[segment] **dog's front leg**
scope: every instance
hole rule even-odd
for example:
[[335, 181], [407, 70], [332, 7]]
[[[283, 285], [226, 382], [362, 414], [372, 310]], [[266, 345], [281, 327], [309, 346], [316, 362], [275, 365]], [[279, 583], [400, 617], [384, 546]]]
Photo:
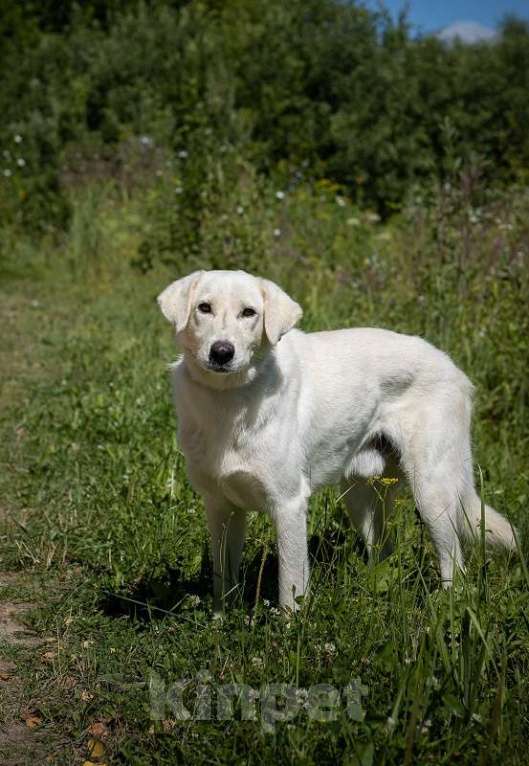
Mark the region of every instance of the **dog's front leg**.
[[235, 594], [238, 581], [239, 567], [243, 549], [246, 525], [246, 514], [232, 505], [223, 498], [209, 496], [204, 498], [209, 531], [213, 569], [213, 586], [214, 612], [218, 614], [222, 613], [225, 601]]
[[273, 514], [277, 532], [279, 563], [279, 601], [281, 606], [295, 610], [299, 607], [295, 599], [305, 594], [309, 577], [309, 571], [307, 541], [307, 502], [304, 497], [283, 505]]

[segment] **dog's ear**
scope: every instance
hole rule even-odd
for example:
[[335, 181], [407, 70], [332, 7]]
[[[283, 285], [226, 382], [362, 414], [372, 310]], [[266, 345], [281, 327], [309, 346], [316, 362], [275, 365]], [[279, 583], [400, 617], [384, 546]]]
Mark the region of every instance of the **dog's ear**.
[[199, 278], [203, 273], [203, 271], [195, 271], [189, 275], [173, 282], [158, 296], [157, 301], [163, 314], [175, 327], [176, 333], [180, 332], [186, 327], [189, 317], [191, 305], [191, 298]]
[[280, 287], [270, 280], [264, 279], [260, 279], [261, 287], [264, 299], [264, 326], [266, 335], [271, 345], [275, 345], [285, 333], [292, 329], [302, 316], [302, 310], [298, 303], [291, 299]]

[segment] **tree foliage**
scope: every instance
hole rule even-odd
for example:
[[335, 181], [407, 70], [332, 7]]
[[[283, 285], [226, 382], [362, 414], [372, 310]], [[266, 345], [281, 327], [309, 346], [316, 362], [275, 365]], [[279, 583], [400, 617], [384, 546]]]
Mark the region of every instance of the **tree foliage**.
[[232, 151], [263, 173], [286, 167], [291, 172], [332, 179], [354, 200], [387, 213], [399, 207], [414, 186], [449, 176], [456, 164], [479, 160], [489, 180], [507, 181], [528, 175], [529, 154], [529, 28], [521, 21], [507, 18], [495, 43], [445, 45], [434, 37], [412, 38], [405, 16], [394, 23], [388, 15], [336, 0], [218, 0], [138, 2], [13, 3], [1, 3], [3, 79], [0, 97], [3, 171], [0, 211], [38, 221], [64, 220], [66, 212], [60, 198], [60, 174], [69, 145], [96, 145], [109, 154], [130, 137], [144, 136], [173, 152], [194, 151], [195, 169], [205, 183], [212, 156]]

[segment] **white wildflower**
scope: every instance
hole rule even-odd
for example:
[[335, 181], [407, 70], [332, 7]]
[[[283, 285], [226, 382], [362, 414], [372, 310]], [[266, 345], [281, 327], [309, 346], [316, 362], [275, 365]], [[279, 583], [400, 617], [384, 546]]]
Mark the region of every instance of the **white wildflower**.
[[309, 703], [308, 702], [308, 690], [304, 688], [298, 688], [295, 692], [296, 701], [301, 708], [307, 708]]
[[426, 735], [428, 734], [432, 724], [431, 719], [427, 719], [424, 723], [421, 728], [421, 734]]
[[281, 229], [277, 228], [275, 228], [273, 233], [274, 235], [274, 237], [279, 238], [281, 235]]
[[238, 205], [240, 206], [237, 206], [236, 211], [239, 215], [243, 215], [244, 213], [244, 208], [242, 205]]
[[185, 150], [180, 150], [178, 153], [178, 157], [181, 159], [186, 159], [188, 156], [188, 152]]
[[278, 190], [275, 195], [278, 200], [282, 200], [284, 199], [285, 195], [284, 191]]
[[343, 197], [339, 196], [336, 196], [335, 200], [338, 205], [339, 206], [343, 208], [344, 206], [345, 208], [346, 203]]
[[12, 174], [10, 169], [6, 168], [5, 170], [4, 168], [3, 175], [6, 177], [10, 177]]
[[14, 137], [14, 142], [18, 144], [21, 143], [22, 139], [22, 137], [20, 134], [16, 134]]
[[17, 165], [20, 167], [24, 167], [26, 164], [25, 160], [22, 158], [18, 158], [17, 161]]

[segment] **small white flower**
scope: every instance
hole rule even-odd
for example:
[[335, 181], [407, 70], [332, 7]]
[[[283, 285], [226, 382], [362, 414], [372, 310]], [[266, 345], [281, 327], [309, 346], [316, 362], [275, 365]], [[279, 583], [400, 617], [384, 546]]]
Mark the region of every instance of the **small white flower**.
[[3, 175], [6, 177], [10, 177], [12, 174], [10, 169], [6, 168], [5, 170], [4, 168]]
[[154, 143], [153, 139], [150, 136], [146, 135], [141, 135], [139, 139], [140, 144], [145, 147], [148, 148], [152, 147]]
[[281, 229], [277, 228], [275, 228], [273, 233], [274, 235], [274, 237], [279, 238], [281, 235]]
[[265, 607], [269, 607], [270, 605], [270, 601], [267, 599], [265, 599], [264, 598], [263, 603]]
[[259, 669], [263, 667], [263, 661], [261, 657], [255, 656], [251, 658], [251, 663], [255, 668]]
[[278, 200], [283, 200], [285, 196], [285, 194], [283, 191], [279, 190], [277, 190], [275, 195]]
[[303, 708], [307, 708], [309, 703], [308, 702], [308, 690], [304, 688], [297, 688], [295, 694], [296, 700], [299, 706]]
[[347, 219], [347, 224], [351, 226], [358, 226], [360, 225], [360, 221], [358, 218], [354, 217], [351, 217]]
[[25, 160], [22, 158], [18, 158], [17, 161], [17, 165], [20, 167], [24, 167], [26, 164]]
[[201, 601], [200, 597], [196, 594], [192, 595], [191, 595], [189, 600], [190, 600], [191, 605], [195, 606], [195, 607], [199, 605]]
[[183, 192], [183, 188], [180, 186], [178, 186], [175, 188], [175, 192], [177, 195], [181, 195]]
[[337, 204], [341, 207], [345, 207], [346, 203], [343, 197], [337, 195], [335, 199]]
[[387, 719], [386, 724], [387, 728], [391, 731], [395, 726], [396, 721], [395, 720], [392, 716], [389, 716]]
[[238, 205], [240, 206], [237, 206], [236, 211], [239, 215], [243, 215], [244, 211], [244, 207], [242, 205]]
[[17, 133], [14, 137], [14, 142], [18, 144], [21, 143], [22, 139], [22, 136], [18, 134]]
[[185, 150], [181, 150], [178, 152], [178, 156], [180, 159], [184, 159], [188, 157], [188, 152]]
[[281, 613], [280, 609], [277, 607], [272, 607], [270, 610], [270, 614], [275, 616], [279, 616]]

